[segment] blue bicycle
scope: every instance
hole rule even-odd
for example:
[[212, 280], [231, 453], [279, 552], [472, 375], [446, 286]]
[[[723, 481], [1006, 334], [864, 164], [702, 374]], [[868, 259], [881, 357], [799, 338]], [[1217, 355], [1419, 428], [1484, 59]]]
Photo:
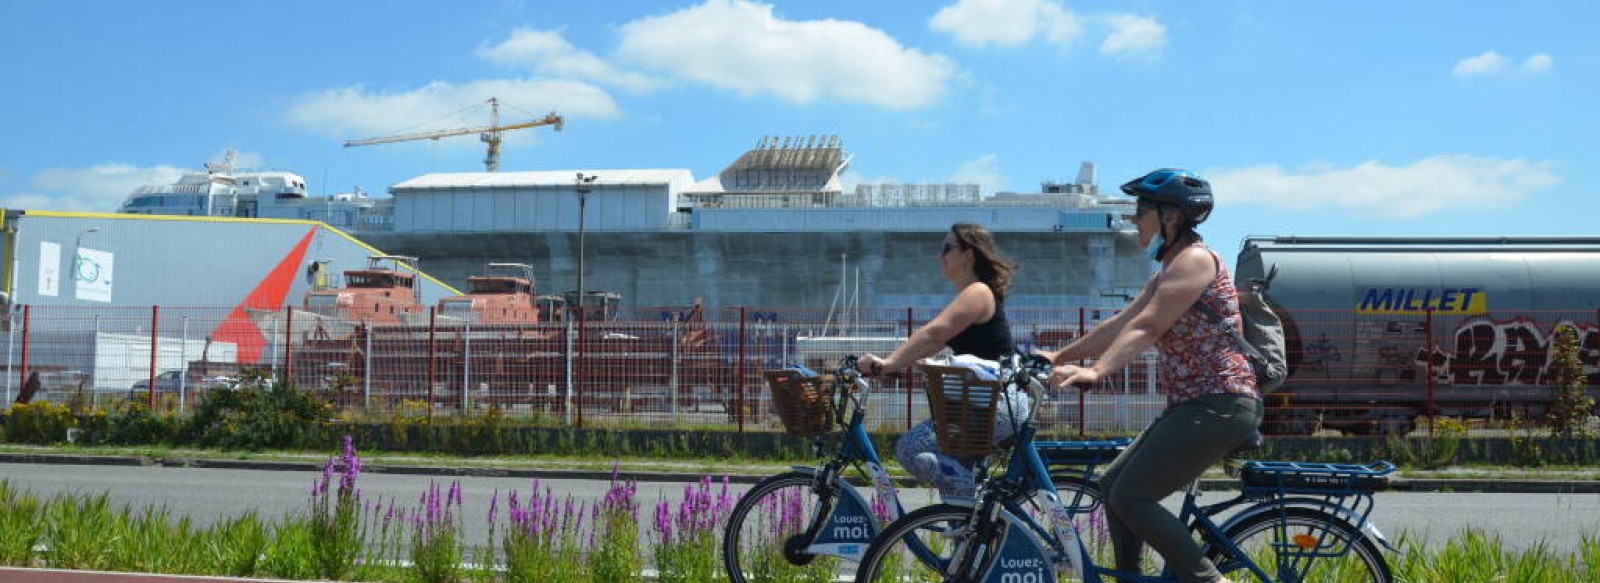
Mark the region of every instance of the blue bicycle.
[[[856, 582], [921, 582], [1043, 583], [1056, 581], [1165, 583], [1177, 581], [1169, 571], [1156, 574], [1119, 572], [1096, 563], [1110, 558], [1107, 546], [1080, 532], [1080, 524], [1065, 507], [1034, 441], [1033, 424], [1024, 422], [1013, 441], [996, 450], [981, 465], [978, 492], [974, 505], [939, 504], [919, 509], [890, 524], [868, 549], [858, 568]], [[1250, 461], [1240, 467], [1240, 495], [1212, 505], [1200, 505], [1198, 480], [1186, 489], [1180, 516], [1202, 542], [1204, 552], [1230, 580], [1270, 583], [1391, 582], [1393, 577], [1381, 549], [1394, 549], [1368, 518], [1373, 508], [1373, 493], [1386, 487], [1394, 466], [1385, 461], [1366, 465]], [[974, 389], [988, 387], [956, 374], [947, 378], [939, 396], [930, 382], [930, 399], [947, 401], [946, 409], [977, 410], [1003, 396]], [[1009, 384], [1040, 392], [1051, 365], [1041, 358], [1028, 357], [1006, 377]], [[972, 439], [982, 426], [943, 419], [935, 406], [936, 427]], [[1028, 504], [1043, 499], [1049, 510], [1042, 513], [1031, 510]], [[991, 462], [1004, 462], [1000, 468], [990, 468]]]
[[[833, 581], [849, 577], [884, 525], [905, 515], [901, 498], [865, 428], [866, 402], [873, 386], [856, 371], [856, 357], [846, 356], [829, 375], [793, 368], [764, 372], [775, 409], [789, 434], [813, 439], [812, 452], [824, 461], [816, 467], [800, 467], [762, 480], [741, 497], [730, 514], [723, 537], [723, 561], [730, 580], [737, 583], [752, 581]], [[1098, 491], [1092, 482], [1094, 465], [1109, 460], [1128, 444], [1126, 440], [1078, 445], [1067, 443], [1044, 446], [1046, 463], [1061, 481], [1057, 490], [1068, 494], [1071, 512], [1089, 515], [1101, 509]], [[873, 487], [878, 502], [872, 505], [845, 479], [849, 467]], [[912, 551], [928, 561], [937, 559], [937, 551], [909, 540]]]

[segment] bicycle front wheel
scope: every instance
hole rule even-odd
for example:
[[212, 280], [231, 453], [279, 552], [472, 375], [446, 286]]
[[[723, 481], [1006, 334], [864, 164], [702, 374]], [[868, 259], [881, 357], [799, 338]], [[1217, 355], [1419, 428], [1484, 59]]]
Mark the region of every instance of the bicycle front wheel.
[[[1096, 564], [1110, 564], [1113, 559], [1109, 534], [1109, 525], [1103, 498], [1098, 482], [1075, 476], [1070, 477], [1052, 476], [1058, 499], [1066, 511], [1077, 530], [1081, 541]], [[1017, 500], [1017, 507], [1032, 521], [1045, 531], [1038, 533], [1042, 536], [1049, 536], [1049, 510], [1042, 491], [1035, 491], [1024, 498]], [[1066, 549], [1068, 553], [1077, 549]]]
[[[1248, 558], [1280, 583], [1315, 583], [1329, 581], [1371, 583], [1392, 583], [1393, 579], [1387, 562], [1374, 543], [1362, 535], [1356, 527], [1332, 514], [1308, 508], [1288, 508], [1280, 512], [1265, 512], [1231, 527], [1225, 533]], [[1222, 573], [1234, 582], [1255, 580], [1244, 561], [1227, 550], [1211, 544], [1207, 554]]]
[[763, 480], [742, 496], [729, 515], [723, 538], [723, 562], [731, 583], [774, 581], [832, 581], [853, 572], [850, 563], [836, 557], [806, 553], [819, 522], [825, 520], [834, 507], [837, 494], [830, 483], [821, 496], [813, 488], [816, 478], [812, 472], [797, 471], [777, 475]]
[[963, 543], [971, 539], [967, 526], [972, 517], [972, 508], [946, 504], [937, 504], [919, 509], [890, 524], [870, 545], [856, 573], [857, 583], [910, 583], [971, 581], [968, 577], [945, 574], [958, 548], [963, 548]]

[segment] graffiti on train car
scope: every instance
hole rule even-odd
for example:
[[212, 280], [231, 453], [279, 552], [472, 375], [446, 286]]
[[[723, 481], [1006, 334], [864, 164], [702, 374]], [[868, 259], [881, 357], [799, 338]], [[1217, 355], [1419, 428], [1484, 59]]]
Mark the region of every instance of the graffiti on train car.
[[[1561, 321], [1548, 328], [1542, 328], [1535, 322], [1521, 318], [1500, 322], [1479, 318], [1463, 322], [1452, 334], [1453, 343], [1446, 339], [1442, 349], [1436, 345], [1431, 355], [1431, 365], [1436, 381], [1453, 385], [1499, 385], [1504, 384], [1537, 385], [1550, 383], [1548, 366], [1554, 353], [1555, 332], [1564, 326], [1577, 332], [1579, 357], [1588, 375], [1594, 375], [1600, 367], [1600, 330], [1590, 324]], [[1429, 356], [1425, 350], [1419, 350], [1417, 364], [1427, 367]]]

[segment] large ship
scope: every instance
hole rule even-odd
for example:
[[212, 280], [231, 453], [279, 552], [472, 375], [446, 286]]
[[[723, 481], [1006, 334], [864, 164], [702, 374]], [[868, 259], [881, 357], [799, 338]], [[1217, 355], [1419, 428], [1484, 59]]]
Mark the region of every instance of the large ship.
[[1120, 307], [1136, 294], [1152, 268], [1122, 216], [1132, 210], [1126, 196], [1101, 196], [1091, 162], [1079, 166], [1076, 180], [1043, 182], [1037, 192], [1001, 192], [985, 198], [975, 184], [860, 184], [848, 190], [843, 179], [852, 159], [835, 136], [764, 137], [715, 175], [697, 181], [684, 169], [585, 169], [580, 171], [486, 172], [428, 174], [392, 185], [394, 220], [392, 230], [359, 232], [359, 238], [387, 251], [419, 257], [429, 272], [448, 282], [462, 281], [486, 262], [531, 263], [549, 288], [570, 291], [582, 280], [584, 289], [619, 292], [628, 307], [685, 306], [700, 300], [709, 307], [755, 306], [828, 310], [847, 295], [852, 306], [905, 310], [943, 307], [952, 293], [935, 264], [941, 242], [953, 222], [975, 222], [995, 232], [1002, 251], [1022, 264], [1007, 305], [1022, 308]]
[[230, 149], [221, 163], [206, 163], [203, 170], [183, 174], [176, 182], [140, 186], [125, 199], [117, 212], [132, 214], [214, 217], [299, 219], [320, 221], [334, 227], [347, 230], [382, 228], [391, 215], [390, 199], [370, 197], [357, 186], [352, 192], [318, 197], [308, 196], [305, 178], [296, 173], [278, 170], [257, 170], [236, 168], [237, 153]]
[[698, 181], [688, 169], [599, 169], [425, 174], [389, 186], [389, 199], [350, 195], [322, 198], [306, 197], [304, 179], [292, 173], [238, 173], [225, 163], [166, 186], [141, 188], [123, 207], [124, 212], [321, 220], [386, 253], [417, 257], [427, 272], [452, 285], [461, 285], [488, 263], [528, 263], [550, 289], [619, 292], [625, 307], [706, 305], [824, 309], [843, 303], [865, 308], [938, 308], [948, 301], [950, 291], [934, 266], [941, 241], [953, 222], [975, 222], [995, 232], [1002, 250], [1022, 265], [1007, 305], [1023, 308], [1117, 307], [1127, 302], [1150, 272], [1122, 216], [1131, 210], [1124, 196], [1101, 197], [1091, 163], [1082, 163], [1075, 181], [1045, 181], [1037, 192], [1002, 192], [984, 197], [976, 184], [859, 184], [847, 190], [843, 177], [852, 160], [836, 136], [764, 137], [720, 172]]

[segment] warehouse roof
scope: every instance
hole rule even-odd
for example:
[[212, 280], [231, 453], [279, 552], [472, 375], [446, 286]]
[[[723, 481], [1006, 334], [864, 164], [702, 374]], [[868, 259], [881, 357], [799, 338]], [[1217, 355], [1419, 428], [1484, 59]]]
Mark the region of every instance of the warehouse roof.
[[656, 185], [693, 182], [692, 173], [686, 169], [602, 169], [581, 171], [569, 170], [506, 172], [430, 173], [392, 185], [389, 189], [391, 193], [406, 190], [572, 186], [578, 174], [597, 177], [593, 184], [599, 186]]

